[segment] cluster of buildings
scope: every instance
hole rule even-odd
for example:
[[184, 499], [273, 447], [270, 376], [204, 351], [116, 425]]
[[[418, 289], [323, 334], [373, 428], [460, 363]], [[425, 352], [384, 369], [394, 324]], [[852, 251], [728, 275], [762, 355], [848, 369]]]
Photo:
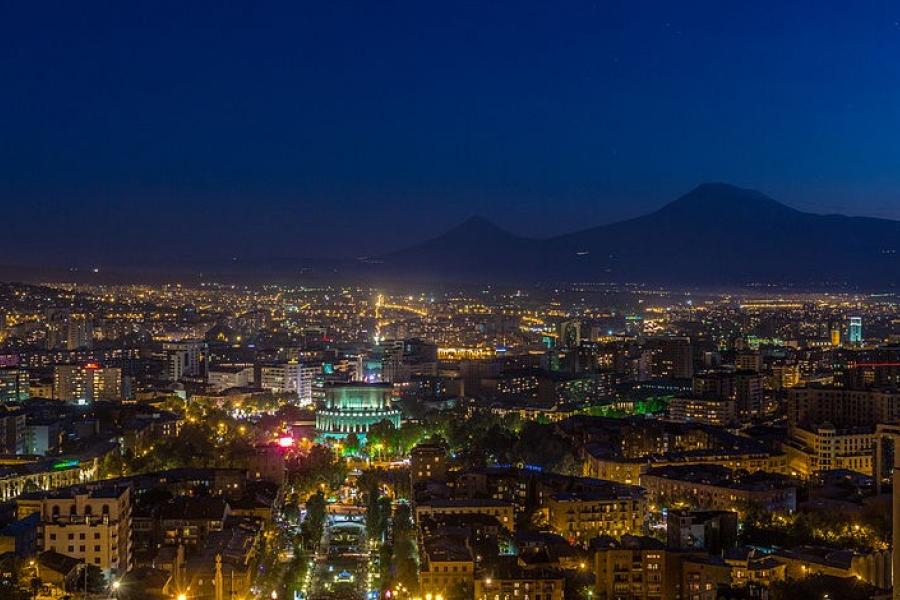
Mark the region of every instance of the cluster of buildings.
[[128, 583], [159, 597], [175, 597], [188, 590], [194, 597], [216, 597], [216, 585], [224, 592], [222, 577], [227, 578], [229, 594], [249, 595], [259, 557], [262, 539], [271, 522], [278, 485], [249, 479], [246, 471], [234, 469], [179, 469], [135, 476], [86, 482], [45, 491], [25, 492], [15, 498], [8, 525], [0, 531], [0, 546], [10, 553], [34, 561], [41, 580], [56, 593], [79, 590], [86, 566], [94, 567], [117, 588]]
[[161, 408], [165, 400], [216, 408], [251, 423], [286, 405], [304, 409], [303, 436], [334, 446], [353, 436], [361, 446], [376, 423], [427, 422], [429, 415], [450, 413], [456, 419], [493, 418], [514, 430], [529, 420], [546, 425], [570, 447], [576, 472], [558, 473], [531, 464], [464, 465], [438, 440], [418, 444], [408, 456], [422, 593], [446, 598], [463, 586], [477, 599], [556, 600], [574, 577], [589, 587], [594, 598], [714, 599], [721, 588], [741, 588], [762, 599], [770, 583], [817, 573], [858, 579], [882, 590], [891, 588], [890, 546], [874, 535], [851, 549], [808, 544], [757, 545], [741, 527], [755, 510], [789, 519], [816, 506], [859, 516], [868, 502], [882, 501], [895, 473], [895, 442], [900, 432], [900, 317], [892, 298], [831, 295], [774, 298], [684, 294], [638, 287], [617, 289], [581, 284], [553, 290], [464, 289], [431, 294], [350, 286], [203, 286], [0, 286], [0, 502], [7, 507], [0, 542], [12, 554], [38, 557], [42, 573], [62, 586], [91, 564], [117, 580], [142, 577], [170, 596], [188, 588], [215, 598], [227, 581], [231, 592], [248, 593], [286, 465], [277, 444], [260, 444], [242, 469], [188, 469], [117, 478], [104, 477], [104, 464], [123, 456], [145, 456], [162, 440], [177, 438], [185, 415]]
[[[770, 514], [793, 515], [798, 509], [797, 480], [760, 470], [750, 474], [711, 463], [650, 468], [642, 474], [638, 486], [593, 477], [562, 475], [531, 466], [497, 466], [473, 471], [448, 469], [446, 449], [436, 442], [420, 444], [411, 451], [410, 467], [421, 554], [420, 586], [423, 592], [445, 597], [460, 586], [473, 590], [475, 599], [506, 593], [560, 599], [567, 578], [587, 577], [594, 598], [718, 598], [722, 588], [746, 588], [758, 598], [772, 582], [818, 573], [861, 580], [880, 588], [891, 587], [891, 552], [883, 550], [862, 551], [836, 550], [807, 546], [766, 552], [740, 542], [738, 527], [742, 512], [752, 505]], [[660, 506], [668, 506], [661, 523], [652, 521]]]

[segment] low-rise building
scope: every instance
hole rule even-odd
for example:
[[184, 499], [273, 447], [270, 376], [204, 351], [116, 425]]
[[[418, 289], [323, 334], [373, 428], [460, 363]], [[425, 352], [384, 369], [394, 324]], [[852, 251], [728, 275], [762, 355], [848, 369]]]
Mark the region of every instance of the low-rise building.
[[782, 445], [788, 459], [788, 464], [792, 472], [803, 477], [808, 477], [820, 472], [840, 469], [844, 469], [872, 476], [874, 472], [874, 454], [876, 436], [874, 427], [861, 427], [845, 429], [838, 429], [829, 424], [814, 426], [795, 426], [790, 428], [789, 437]]
[[531, 600], [564, 600], [565, 579], [561, 570], [549, 568], [525, 568], [512, 557], [504, 557], [493, 566], [484, 570], [474, 581], [474, 600], [492, 600], [508, 598], [519, 598]]
[[786, 566], [786, 577], [790, 579], [800, 579], [815, 574], [828, 575], [845, 578], [854, 577], [873, 585], [881, 589], [888, 589], [892, 586], [891, 569], [891, 552], [887, 550], [875, 550], [863, 553], [848, 549], [838, 549], [810, 546], [802, 546], [776, 551], [773, 557]]
[[252, 384], [254, 380], [254, 370], [253, 366], [247, 366], [240, 365], [236, 366], [218, 366], [209, 370], [207, 376], [207, 380], [210, 387], [216, 392], [220, 392], [230, 388], [237, 388], [246, 387]]
[[420, 586], [423, 596], [442, 597], [447, 598], [458, 591], [471, 589], [474, 580], [475, 562], [472, 550], [468, 544], [468, 540], [462, 536], [439, 535], [431, 537], [426, 537], [423, 542], [422, 560], [420, 567]]
[[735, 400], [730, 398], [711, 398], [675, 397], [668, 404], [668, 415], [671, 420], [681, 422], [691, 422], [717, 426], [729, 426], [735, 424], [739, 418]]
[[727, 511], [703, 511], [669, 510], [666, 516], [667, 547], [678, 549], [698, 549], [717, 554], [734, 546], [737, 542], [738, 518], [737, 512]]
[[617, 485], [604, 494], [597, 492], [573, 493], [560, 492], [550, 495], [547, 504], [548, 522], [555, 532], [565, 537], [572, 543], [585, 543], [596, 536], [603, 535], [621, 536], [627, 534], [638, 534], [642, 530], [646, 506], [640, 488], [618, 489], [625, 487]]
[[224, 524], [230, 513], [230, 508], [227, 502], [221, 497], [200, 497], [182, 496], [175, 498], [168, 503], [161, 506], [159, 510], [160, 527], [164, 534], [164, 540], [166, 544], [175, 545], [182, 544], [188, 547], [202, 546], [210, 535], [215, 532], [222, 531]]
[[421, 443], [412, 448], [410, 455], [410, 474], [412, 486], [415, 488], [418, 483], [426, 481], [446, 482], [447, 478], [447, 451], [445, 447], [436, 443]]
[[113, 574], [125, 574], [132, 566], [131, 488], [96, 488], [92, 490], [79, 486], [70, 488], [24, 495], [17, 500], [17, 512], [20, 518], [35, 513], [39, 514], [41, 523], [38, 527], [38, 546], [40, 550], [51, 551], [86, 562]]
[[772, 512], [792, 512], [796, 510], [796, 486], [790, 479], [780, 475], [761, 472], [746, 474], [715, 465], [695, 465], [691, 466], [671, 466], [652, 469], [641, 475], [641, 486], [646, 489], [649, 503], [679, 507], [683, 504], [706, 510], [743, 511], [745, 507], [753, 505]]
[[675, 558], [677, 554], [667, 551], [663, 543], [652, 538], [627, 535], [617, 540], [610, 537], [597, 538], [592, 542], [596, 597], [600, 600], [616, 600], [620, 598], [649, 598], [674, 599], [680, 586], [678, 568]]
[[415, 509], [417, 521], [429, 516], [438, 515], [480, 514], [495, 517], [508, 531], [513, 531], [515, 526], [513, 505], [506, 502], [489, 499], [432, 499], [417, 503]]

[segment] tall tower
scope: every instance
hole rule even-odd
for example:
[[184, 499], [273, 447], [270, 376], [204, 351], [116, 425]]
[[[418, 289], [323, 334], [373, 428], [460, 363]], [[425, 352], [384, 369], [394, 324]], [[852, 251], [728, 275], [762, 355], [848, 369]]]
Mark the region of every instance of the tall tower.
[[836, 324], [833, 324], [830, 333], [830, 339], [832, 347], [839, 347], [841, 344], [841, 333], [840, 326]]
[[860, 344], [862, 341], [862, 318], [858, 316], [850, 316], [849, 321], [848, 335], [850, 344]]

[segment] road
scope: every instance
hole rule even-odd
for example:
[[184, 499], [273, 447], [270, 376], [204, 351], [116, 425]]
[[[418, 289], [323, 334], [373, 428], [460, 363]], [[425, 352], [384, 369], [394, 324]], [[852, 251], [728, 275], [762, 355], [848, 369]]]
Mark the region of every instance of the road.
[[311, 600], [360, 600], [367, 597], [369, 556], [364, 517], [355, 508], [344, 511], [332, 505], [319, 551], [316, 558], [309, 588]]

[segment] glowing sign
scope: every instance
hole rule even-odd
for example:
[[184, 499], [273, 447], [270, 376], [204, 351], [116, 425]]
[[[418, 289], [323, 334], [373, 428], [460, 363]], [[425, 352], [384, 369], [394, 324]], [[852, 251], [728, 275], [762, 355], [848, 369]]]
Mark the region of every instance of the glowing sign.
[[52, 468], [55, 470], [62, 470], [77, 467], [80, 461], [73, 459], [66, 460], [60, 461], [54, 464]]
[[279, 438], [277, 442], [279, 446], [283, 448], [288, 448], [294, 445], [294, 439], [289, 436], [284, 436]]

